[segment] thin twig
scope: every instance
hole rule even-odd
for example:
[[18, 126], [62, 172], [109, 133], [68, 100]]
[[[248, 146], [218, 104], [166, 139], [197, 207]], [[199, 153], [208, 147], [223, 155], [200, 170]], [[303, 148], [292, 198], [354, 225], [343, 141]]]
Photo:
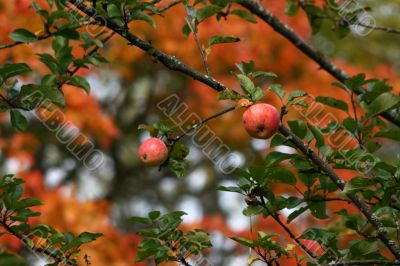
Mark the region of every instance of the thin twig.
[[374, 30], [383, 31], [389, 33], [400, 34], [400, 29], [393, 28], [381, 26], [374, 26], [370, 25], [360, 22], [356, 22], [353, 24], [357, 25], [362, 26], [362, 27]]
[[159, 12], [150, 12], [149, 15], [153, 15], [161, 13], [175, 6], [180, 3], [181, 3], [181, 0], [177, 0], [175, 1], [174, 1], [162, 7], [157, 10]]
[[310, 257], [314, 259], [318, 259], [318, 256], [301, 242], [294, 234], [280, 219], [277, 213], [271, 213], [263, 197], [260, 197], [260, 199], [259, 204], [270, 213], [272, 218], [285, 230], [293, 241], [295, 241], [297, 245], [301, 247]]
[[354, 92], [353, 90], [348, 94], [350, 94], [350, 98], [353, 110], [355, 123], [356, 123], [356, 128], [357, 138], [358, 142], [361, 147], [361, 148], [365, 149], [364, 144], [362, 138], [362, 134], [361, 129], [359, 123], [357, 112], [357, 107], [354, 98]]
[[194, 39], [199, 50], [201, 54], [202, 62], [205, 69], [207, 75], [211, 77], [210, 71], [209, 68], [207, 61], [207, 57], [206, 53], [203, 48], [198, 37], [196, 28], [193, 24], [193, 22], [194, 18], [190, 15], [186, 7], [185, 8], [187, 15], [185, 19], [192, 33], [193, 33]]
[[223, 115], [236, 109], [238, 107], [234, 106], [231, 106], [233, 107], [230, 107], [207, 118], [194, 125], [190, 128], [174, 139], [173, 141], [178, 141], [183, 137], [194, 130], [203, 125], [209, 121], [213, 119]]

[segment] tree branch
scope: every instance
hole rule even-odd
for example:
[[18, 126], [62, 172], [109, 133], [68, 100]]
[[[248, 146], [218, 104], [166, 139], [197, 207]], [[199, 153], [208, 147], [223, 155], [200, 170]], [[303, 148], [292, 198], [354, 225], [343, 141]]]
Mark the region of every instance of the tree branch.
[[288, 227], [282, 222], [277, 214], [271, 214], [271, 217], [280, 225], [297, 244], [310, 256], [314, 259], [318, 259], [318, 256], [314, 253], [298, 239]]
[[[8, 225], [3, 219], [0, 223], [3, 228], [9, 233], [24, 243], [24, 245], [34, 252], [39, 253], [45, 255], [50, 258], [51, 258], [57, 263], [61, 263], [63, 258], [61, 258], [55, 255], [53, 251], [45, 248], [37, 247], [28, 241], [26, 236], [20, 234], [13, 230], [13, 228]], [[75, 266], [78, 266], [78, 264], [74, 262], [67, 258], [67, 261], [62, 263], [65, 265]]]
[[[146, 42], [129, 32], [127, 32], [119, 27], [110, 20], [106, 19], [107, 27], [120, 35], [124, 38], [129, 41], [129, 43], [147, 52], [156, 59], [163, 63], [169, 69], [183, 73], [207, 85], [217, 91], [230, 90], [221, 83], [210, 77], [204, 75], [186, 65], [175, 57], [164, 53], [153, 47], [150, 43]], [[327, 174], [334, 183], [342, 190], [344, 189], [345, 181], [339, 177], [329, 165], [322, 159], [318, 156], [299, 138], [286, 127], [282, 123], [279, 128], [279, 130], [282, 134], [293, 142], [300, 151], [301, 151], [323, 171]], [[364, 201], [356, 195], [353, 195], [348, 197], [367, 218], [369, 222], [374, 226], [378, 233], [378, 236], [396, 258], [400, 260], [400, 251], [393, 240], [391, 240], [384, 226], [372, 212]], [[80, 0], [68, 0], [71, 4], [83, 12], [87, 15], [95, 18], [96, 13], [94, 9], [85, 5]], [[264, 9], [256, 4], [254, 7], [263, 11]], [[253, 3], [248, 0], [243, 1], [250, 3], [253, 7]], [[287, 28], [290, 32], [294, 34], [291, 30]], [[337, 69], [335, 71], [343, 72]]]
[[[261, 19], [268, 24], [278, 33], [285, 38], [290, 42], [303, 53], [314, 61], [323, 69], [336, 79], [342, 83], [344, 83], [349, 77], [349, 75], [327, 59], [323, 54], [312, 47], [303, 39], [292, 30], [289, 26], [285, 24], [267, 10], [260, 4], [252, 0], [242, 0], [239, 4]], [[394, 124], [400, 127], [400, 118], [396, 115], [396, 111], [395, 111], [381, 113], [383, 117]], [[361, 87], [355, 90], [355, 94], [360, 94], [364, 91]]]
[[[161, 13], [175, 6], [181, 2], [181, 0], [176, 0], [164, 6], [159, 8], [157, 13], [155, 12], [150, 12], [147, 14], [151, 15], [155, 15], [159, 13]], [[55, 36], [58, 34], [58, 30], [54, 32], [49, 32], [37, 37], [39, 38], [36, 40], [39, 41], [47, 39]], [[11, 43], [0, 45], [0, 50], [3, 49], [9, 48], [23, 44], [27, 44], [23, 42], [16, 41]], [[88, 21], [81, 24], [71, 28], [71, 29], [75, 30], [85, 26], [100, 24], [99, 23], [98, 21]]]
[[185, 258], [180, 258], [179, 261], [182, 265], [187, 266], [191, 266], [186, 260]]
[[269, 209], [263, 197], [260, 197], [260, 201], [258, 201], [256, 202], [270, 213], [272, 218], [286, 231], [291, 239], [307, 253], [310, 257], [314, 259], [318, 259], [318, 255], [316, 254], [312, 251], [300, 241], [286, 225], [280, 220], [279, 215], [278, 213], [272, 213]]
[[355, 260], [351, 261], [342, 261], [344, 262], [339, 261], [332, 264], [325, 265], [327, 266], [331, 265], [336, 266], [341, 266], [360, 265], [400, 265], [400, 261], [398, 260], [393, 261], [375, 260]]
[[[334, 170], [330, 167], [328, 163], [321, 158], [307, 145], [298, 137], [293, 133], [285, 126], [282, 123], [279, 128], [279, 131], [289, 140], [302, 152], [316, 165], [324, 172], [328, 175], [331, 180], [342, 190], [344, 190], [346, 182], [336, 174]], [[374, 215], [368, 206], [359, 196], [355, 195], [348, 195], [348, 197], [357, 207], [374, 227], [377, 230], [378, 236], [396, 258], [400, 260], [400, 251], [394, 241], [390, 239], [386, 229], [382, 223], [375, 214]]]
[[108, 19], [97, 16], [96, 11], [92, 8], [84, 4], [78, 0], [69, 0], [69, 4], [70, 3], [84, 13], [89, 16], [101, 23], [105, 22], [107, 27], [112, 30], [118, 34], [122, 37], [129, 41], [129, 45], [135, 46], [141, 49], [163, 64], [169, 69], [175, 71], [180, 72], [197, 80], [207, 85], [217, 91], [229, 90], [240, 96], [244, 98], [245, 96], [239, 94], [239, 93], [228, 88], [218, 81], [191, 68], [181, 61], [174, 56], [169, 55], [153, 47], [150, 43], [143, 40], [131, 33], [126, 31]]

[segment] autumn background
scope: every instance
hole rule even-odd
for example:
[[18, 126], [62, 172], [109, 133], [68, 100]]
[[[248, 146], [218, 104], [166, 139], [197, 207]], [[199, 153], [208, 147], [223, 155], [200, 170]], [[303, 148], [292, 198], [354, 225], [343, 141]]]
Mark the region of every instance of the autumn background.
[[[104, 233], [104, 237], [84, 248], [94, 266], [154, 265], [150, 262], [141, 264], [134, 261], [140, 239], [135, 233], [138, 225], [127, 222], [127, 218], [134, 215], [145, 215], [151, 210], [169, 211], [182, 209], [186, 212], [184, 228], [202, 228], [211, 233], [214, 248], [206, 254], [213, 265], [246, 265], [249, 251], [230, 240], [230, 236], [249, 236], [258, 230], [279, 233], [281, 243], [291, 243], [284, 231], [271, 219], [250, 219], [241, 214], [245, 204], [243, 197], [237, 194], [215, 191], [217, 185], [233, 185], [237, 178], [234, 174], [225, 175], [191, 143], [190, 138], [184, 140], [190, 148], [189, 165], [184, 178], [179, 179], [167, 169], [148, 168], [140, 164], [136, 151], [148, 134], [137, 129], [140, 124], [151, 124], [165, 118], [155, 104], [172, 94], [177, 94], [199, 117], [207, 117], [229, 106], [229, 103], [216, 101], [217, 95], [198, 82], [170, 71], [137, 48], [128, 45], [126, 40], [115, 35], [100, 52], [110, 63], [95, 69], [81, 69], [78, 73], [88, 79], [92, 89], [90, 95], [75, 87], [63, 85], [66, 100], [65, 117], [91, 139], [105, 156], [105, 162], [96, 171], [89, 171], [34, 115], [30, 115], [28, 132], [16, 132], [9, 124], [9, 115], [3, 112], [0, 117], [0, 173], [15, 173], [26, 180], [25, 187], [28, 195], [39, 198], [45, 203], [40, 209], [42, 216], [32, 219], [31, 223], [48, 223], [63, 231], [81, 232], [87, 230]], [[292, 90], [299, 89], [314, 95], [330, 95], [348, 101], [350, 96], [330, 85], [334, 79], [263, 22], [249, 23], [238, 17], [230, 16], [218, 22], [213, 16], [200, 24], [198, 36], [205, 46], [211, 36], [221, 34], [238, 36], [241, 42], [213, 46], [208, 57], [211, 74], [231, 88], [238, 88], [238, 82], [230, 72], [236, 69], [235, 63], [254, 60], [257, 69], [275, 72], [279, 77], [275, 80], [266, 80], [263, 84], [264, 89], [275, 81]], [[300, 12], [291, 18], [285, 14], [286, 1], [270, 0], [263, 3], [276, 15], [291, 26], [296, 32], [330, 57], [333, 61], [350, 74], [365, 73], [370, 77], [387, 78], [394, 87], [399, 87], [400, 53], [397, 48], [400, 37], [375, 31], [364, 37], [353, 33], [342, 39], [328, 25], [312, 36], [305, 12]], [[202, 72], [201, 56], [191, 34], [187, 39], [182, 34], [186, 13], [182, 6], [176, 6], [167, 11], [163, 17], [155, 16], [156, 30], [145, 22], [133, 21], [130, 26], [133, 32], [167, 53], [174, 55]], [[237, 155], [238, 163], [243, 166], [261, 161], [270, 150], [268, 140], [254, 140], [247, 135], [241, 124], [242, 111], [238, 110], [210, 122], [209, 126]], [[37, 34], [42, 30], [42, 22], [29, 6], [29, 0], [0, 1], [0, 45], [12, 42], [7, 36], [17, 28], [25, 28]], [[11, 62], [27, 62], [40, 76], [48, 71], [34, 53], [51, 51], [51, 41], [42, 41], [0, 50], [0, 64]], [[372, 7], [370, 12], [380, 25], [397, 25], [400, 6], [394, 1], [361, 1]], [[18, 239], [5, 235], [0, 238], [1, 246], [23, 254], [29, 258], [33, 265], [42, 265], [43, 261], [27, 251]], [[338, 216], [323, 221], [314, 219], [306, 211], [290, 228], [299, 235], [309, 225], [327, 224]], [[390, 143], [380, 153], [387, 161], [396, 160], [398, 145]], [[330, 212], [349, 206], [345, 203], [328, 202]], [[280, 102], [275, 95], [267, 94], [263, 100], [279, 107]], [[322, 113], [314, 114], [316, 119], [327, 112], [335, 114], [340, 121], [343, 114], [326, 107]], [[82, 55], [83, 50], [73, 41], [75, 56]], [[293, 118], [300, 115], [295, 109], [288, 114]], [[343, 232], [342, 238], [351, 238], [351, 232]], [[161, 0], [158, 6], [167, 5], [169, 0]], [[38, 113], [39, 117], [46, 117], [45, 111]], [[45, 5], [45, 0], [39, 1], [39, 5]]]

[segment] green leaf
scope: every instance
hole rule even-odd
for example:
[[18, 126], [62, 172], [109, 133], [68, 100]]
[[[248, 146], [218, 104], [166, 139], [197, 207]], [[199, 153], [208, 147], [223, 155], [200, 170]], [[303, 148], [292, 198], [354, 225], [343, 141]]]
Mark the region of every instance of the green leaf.
[[317, 241], [319, 243], [327, 247], [336, 247], [337, 236], [337, 232], [332, 232], [324, 229], [318, 228], [309, 228], [304, 231], [299, 238]]
[[231, 237], [231, 239], [241, 244], [242, 245], [249, 247], [255, 247], [255, 245], [253, 241], [245, 238], [239, 237]]
[[137, 10], [136, 10], [131, 13], [131, 18], [135, 20], [142, 20], [146, 22], [154, 28], [156, 28], [156, 25], [153, 19], [147, 14], [141, 11]]
[[368, 152], [373, 153], [380, 149], [382, 146], [382, 144], [378, 142], [371, 141], [367, 143], [367, 148]]
[[306, 92], [298, 90], [291, 92], [288, 96], [287, 101], [286, 99], [286, 104], [290, 103], [291, 102], [295, 99], [300, 97], [304, 97], [304, 96], [308, 95]]
[[37, 36], [33, 33], [25, 29], [18, 29], [10, 33], [9, 37], [14, 40], [19, 42], [28, 43], [34, 42], [38, 40]]
[[245, 10], [239, 9], [235, 9], [237, 10], [232, 10], [231, 13], [244, 19], [252, 23], [257, 23], [257, 21], [256, 17], [252, 15], [252, 14]]
[[267, 168], [266, 171], [265, 175], [268, 180], [276, 181], [287, 184], [294, 185], [296, 184], [296, 179], [295, 177], [289, 169], [283, 168], [273, 167], [275, 168]]
[[241, 189], [238, 187], [232, 187], [218, 186], [216, 189], [220, 191], [231, 192], [242, 193], [242, 189]]
[[24, 115], [21, 114], [20, 111], [16, 110], [11, 110], [10, 113], [10, 118], [12, 126], [16, 129], [22, 131], [26, 130], [28, 123], [28, 122]]
[[400, 129], [398, 128], [394, 128], [387, 131], [380, 131], [375, 134], [374, 137], [378, 137], [391, 139], [396, 141], [400, 141]]
[[239, 42], [240, 40], [240, 38], [233, 36], [221, 36], [217, 35], [219, 36], [212, 36], [209, 41], [208, 44], [208, 46], [211, 46], [217, 44], [228, 43], [232, 43]]
[[368, 255], [379, 251], [379, 246], [378, 242], [374, 239], [368, 239], [366, 240], [354, 240], [349, 243], [349, 247], [351, 254], [353, 254], [360, 257], [363, 257]]
[[255, 78], [276, 78], [278, 77], [275, 73], [271, 72], [257, 71], [252, 74], [252, 76]]
[[308, 206], [310, 210], [312, 215], [317, 218], [320, 219], [327, 219], [329, 216], [326, 215], [326, 202], [322, 201], [320, 202], [313, 202], [308, 204]]
[[378, 96], [372, 103], [368, 105], [367, 109], [368, 113], [368, 117], [374, 116], [391, 109], [398, 105], [400, 102], [400, 97], [391, 93], [387, 92]]
[[6, 64], [0, 68], [0, 82], [2, 82], [10, 78], [24, 73], [31, 72], [32, 70], [27, 64], [23, 63], [18, 63], [16, 64]]
[[21, 257], [20, 257], [15, 254], [10, 253], [6, 251], [2, 251], [0, 254], [0, 264], [3, 266], [26, 266], [28, 265], [26, 261]]
[[127, 219], [129, 220], [127, 221], [132, 222], [144, 224], [149, 225], [153, 222], [148, 218], [146, 217], [142, 217], [134, 216]]
[[297, 3], [296, 4], [295, 0], [286, 0], [287, 4], [286, 8], [285, 9], [285, 14], [289, 16], [293, 16], [297, 14], [299, 9], [299, 7]]
[[344, 26], [338, 25], [340, 26], [336, 28], [336, 31], [339, 38], [343, 38], [347, 36], [351, 31], [348, 25]]
[[254, 205], [250, 205], [246, 207], [243, 211], [243, 215], [248, 216], [254, 216], [260, 214], [264, 209], [263, 207], [259, 205], [253, 206]]
[[84, 78], [80, 76], [74, 75], [76, 76], [69, 76], [67, 77], [68, 81], [68, 85], [69, 84], [73, 86], [83, 88], [86, 92], [88, 95], [90, 92], [90, 85], [85, 78]]
[[298, 217], [300, 215], [305, 212], [308, 208], [309, 207], [302, 207], [298, 209], [291, 213], [288, 217], [287, 222], [288, 224]]
[[350, 90], [359, 91], [359, 89], [365, 82], [366, 75], [363, 73], [362, 73], [355, 75], [348, 79], [344, 82], [345, 84]]
[[39, 206], [43, 204], [40, 200], [32, 198], [26, 198], [18, 202], [15, 208], [17, 210], [23, 209], [26, 208], [35, 206]]
[[282, 153], [277, 151], [273, 151], [269, 153], [268, 152], [267, 158], [266, 156], [265, 163], [266, 167], [269, 167], [274, 166], [285, 160], [295, 158], [299, 157], [298, 156], [297, 154], [290, 154]]
[[160, 211], [152, 211], [148, 213], [149, 218], [154, 221], [155, 220], [160, 217], [161, 213]]
[[320, 29], [322, 25], [322, 20], [320, 17], [324, 16], [324, 15], [323, 11], [319, 7], [312, 5], [308, 5], [310, 4], [306, 5], [305, 4], [304, 10], [306, 11], [307, 17], [312, 28], [312, 33], [313, 35], [317, 33]]
[[259, 100], [260, 99], [264, 96], [264, 92], [261, 88], [257, 86], [257, 88], [256, 86], [252, 94], [251, 95], [252, 102], [253, 100], [254, 102]]
[[136, 256], [136, 261], [140, 262], [148, 258], [149, 257], [153, 256], [159, 252], [159, 251], [162, 246], [159, 240], [155, 239], [144, 239], [139, 245], [139, 250]]
[[347, 118], [343, 121], [343, 125], [345, 128], [347, 130], [352, 133], [354, 133], [357, 129], [357, 124], [355, 120], [353, 118], [349, 117]]
[[338, 100], [332, 97], [326, 96], [327, 97], [321, 96], [317, 96], [315, 99], [316, 102], [319, 102], [328, 106], [342, 110], [347, 112], [348, 110], [348, 105], [344, 101]]
[[302, 158], [296, 158], [291, 160], [291, 164], [300, 171], [305, 171], [314, 169], [313, 165], [307, 160]]
[[342, 83], [336, 82], [332, 82], [334, 83], [330, 84], [341, 89], [347, 92], [348, 92], [348, 88], [344, 85]]
[[28, 221], [28, 217], [27, 216], [23, 216], [13, 215], [14, 216], [10, 216], [9, 219], [13, 221], [16, 221], [26, 223]]
[[273, 147], [279, 146], [282, 145], [295, 148], [297, 147], [290, 141], [282, 135], [280, 134], [274, 134], [276, 135], [272, 138], [270, 146]]
[[342, 209], [336, 213], [342, 216], [346, 227], [352, 229], [352, 230], [361, 231], [360, 229], [363, 227], [364, 227], [366, 221], [361, 217], [357, 215], [352, 214], [348, 214], [348, 213], [345, 209]]
[[311, 188], [316, 181], [316, 177], [315, 176], [313, 173], [305, 172], [307, 173], [299, 172], [298, 174], [299, 178], [302, 182], [307, 188]]
[[311, 131], [313, 135], [316, 140], [317, 143], [316, 143], [318, 147], [322, 147], [324, 144], [324, 137], [321, 130], [317, 127], [310, 124], [308, 124], [308, 126]]
[[169, 160], [168, 167], [175, 173], [178, 178], [183, 178], [185, 173], [185, 167], [187, 166], [187, 162], [185, 161]]
[[295, 135], [301, 139], [302, 139], [306, 136], [307, 132], [307, 127], [303, 120], [290, 120], [292, 121], [288, 121], [288, 125]]
[[306, 108], [308, 108], [308, 103], [303, 100], [296, 100], [292, 102], [292, 105], [295, 106], [300, 106]]
[[283, 89], [282, 85], [278, 84], [272, 84], [270, 87], [271, 91], [273, 91], [281, 100], [283, 99], [285, 95], [285, 91]]
[[70, 28], [64, 28], [66, 29], [62, 29], [58, 31], [57, 32], [57, 36], [61, 36], [65, 38], [76, 40], [79, 40], [80, 38], [80, 36], [79, 32], [74, 29]]
[[242, 98], [239, 94], [232, 90], [228, 89], [224, 89], [224, 90], [219, 92], [217, 96], [217, 99], [220, 100], [230, 100], [237, 101], [241, 99]]
[[254, 83], [246, 76], [242, 74], [238, 74], [237, 77], [239, 79], [241, 86], [241, 87], [246, 94], [251, 95], [254, 93], [255, 87]]
[[353, 178], [348, 182], [347, 182], [343, 191], [343, 193], [348, 194], [353, 194], [356, 192], [364, 190], [368, 187], [369, 187], [375, 184], [377, 182], [373, 180], [359, 176]]
[[192, 32], [188, 24], [185, 24], [182, 28], [182, 32], [185, 37], [187, 38], [190, 34]]
[[222, 10], [221, 7], [214, 5], [209, 5], [201, 7], [197, 10], [196, 11], [196, 16], [197, 20], [199, 23], [203, 21], [203, 20], [216, 14]]
[[170, 157], [178, 161], [181, 161], [186, 158], [189, 153], [189, 148], [186, 146], [181, 142], [176, 142], [173, 148], [173, 149], [170, 154]]
[[103, 236], [103, 234], [101, 233], [83, 232], [76, 238], [78, 239], [80, 243], [89, 243], [94, 241], [98, 238]]
[[250, 60], [250, 62], [244, 62], [243, 60], [241, 64], [236, 64], [236, 65], [242, 74], [249, 76], [252, 72], [254, 69], [254, 67], [255, 65], [253, 60]]
[[39, 60], [47, 66], [52, 73], [57, 74], [59, 73], [58, 66], [58, 62], [54, 57], [49, 54], [36, 54], [39, 56]]
[[38, 97], [32, 100], [37, 102], [37, 105], [39, 105], [39, 102], [45, 101], [47, 100], [61, 107], [65, 107], [65, 101], [63, 93], [56, 87], [50, 86], [46, 86], [30, 84], [27, 84], [22, 86], [20, 95], [23, 96], [35, 95], [35, 91], [40, 91], [43, 98]]
[[117, 5], [113, 4], [107, 4], [107, 14], [109, 18], [118, 18], [122, 17], [122, 14], [120, 9]]

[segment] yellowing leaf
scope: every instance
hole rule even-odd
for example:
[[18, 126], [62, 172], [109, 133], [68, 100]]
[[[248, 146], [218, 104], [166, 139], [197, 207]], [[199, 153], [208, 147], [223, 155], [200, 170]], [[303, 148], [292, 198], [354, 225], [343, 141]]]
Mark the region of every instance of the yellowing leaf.
[[248, 264], [249, 266], [253, 264], [255, 262], [261, 260], [257, 257], [250, 257], [247, 262], [247, 266]]

